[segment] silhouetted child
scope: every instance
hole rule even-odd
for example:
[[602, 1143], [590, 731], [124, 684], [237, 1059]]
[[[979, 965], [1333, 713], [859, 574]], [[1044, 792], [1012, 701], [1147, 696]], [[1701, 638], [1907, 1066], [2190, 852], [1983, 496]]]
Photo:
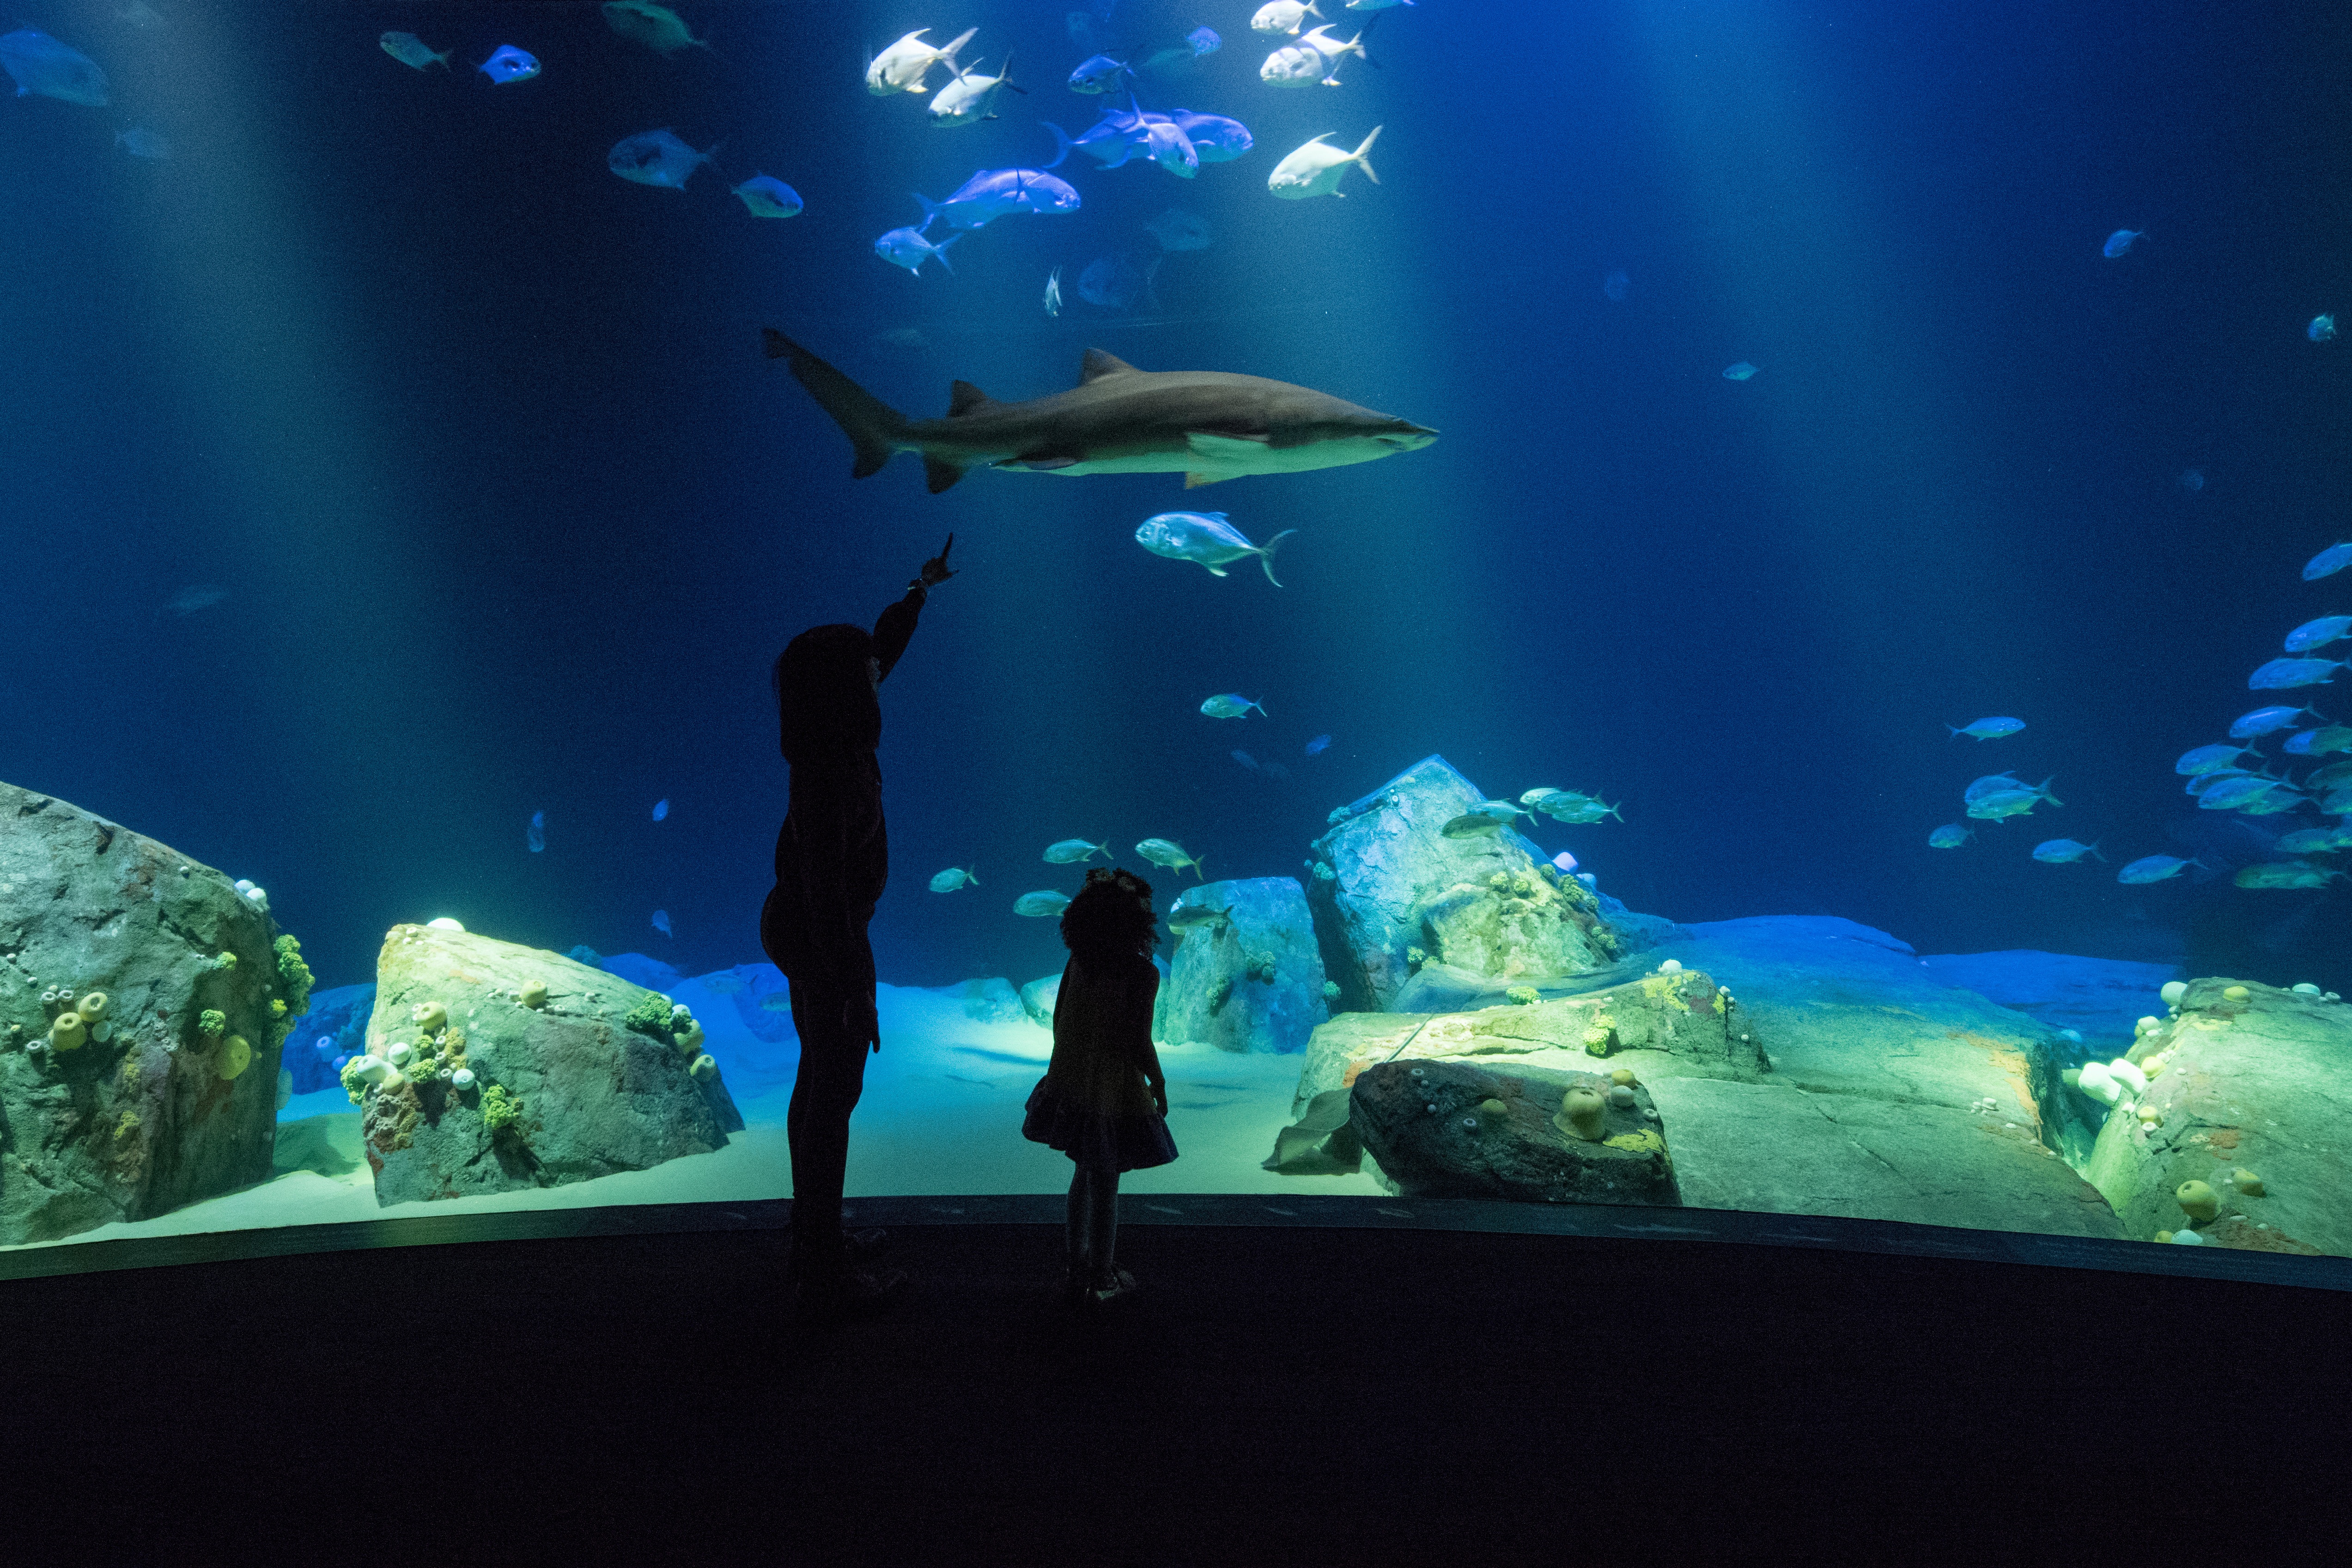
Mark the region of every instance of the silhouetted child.
[[1150, 956], [1158, 942], [1150, 886], [1128, 870], [1097, 868], [1063, 914], [1060, 930], [1071, 955], [1066, 965], [1054, 1013], [1054, 1047], [1047, 1072], [1028, 1099], [1023, 1135], [1068, 1154], [1076, 1165], [1067, 1202], [1066, 1300], [1106, 1302], [1135, 1290], [1137, 1280], [1114, 1264], [1118, 1186], [1120, 1172], [1162, 1165], [1179, 1157], [1166, 1123], [1166, 1084], [1150, 1033], [1160, 975]]

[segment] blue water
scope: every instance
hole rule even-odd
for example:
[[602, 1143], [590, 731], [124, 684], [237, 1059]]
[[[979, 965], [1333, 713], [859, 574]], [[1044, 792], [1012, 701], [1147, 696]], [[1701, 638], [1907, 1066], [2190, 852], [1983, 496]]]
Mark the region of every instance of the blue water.
[[[610, 31], [594, 6], [174, 6], [163, 29], [37, 0], [20, 16], [101, 62], [113, 103], [0, 100], [0, 337], [11, 349], [0, 437], [11, 613], [0, 620], [0, 778], [65, 796], [264, 887], [326, 985], [365, 980], [387, 925], [444, 914], [511, 941], [652, 953], [690, 973], [751, 960], [785, 784], [765, 679], [776, 649], [809, 624], [873, 617], [952, 530], [958, 566], [883, 694], [894, 879], [873, 927], [883, 976], [908, 984], [1056, 968], [1053, 925], [1009, 912], [1019, 892], [1076, 883], [1038, 853], [1056, 838], [1177, 838], [1219, 876], [1295, 873], [1328, 811], [1435, 751], [1495, 795], [1554, 784], [1622, 802], [1624, 822], [1538, 831], [1632, 906], [1683, 919], [1834, 912], [1938, 951], [2036, 946], [2352, 988], [2345, 892], [2243, 892], [2224, 878], [2122, 889], [2112, 866], [2184, 847], [2173, 758], [2259, 702], [2243, 679], [2297, 623], [2352, 606], [2352, 576], [2304, 584], [2301, 563], [2352, 531], [2352, 348], [2309, 342], [2304, 324], [2352, 300], [2352, 148], [2340, 132], [2352, 34], [2324, 6], [1519, 4], [1434, 0], [1385, 16], [1337, 89], [1265, 87], [1247, 0], [1117, 6], [1122, 47], [1212, 25], [1225, 46], [1142, 99], [1243, 119], [1257, 149], [1182, 182], [1152, 166], [1064, 166], [1082, 212], [1002, 218], [915, 279], [869, 248], [979, 168], [1041, 163], [1100, 107], [1060, 84], [1084, 56], [1060, 5], [679, 6], [711, 47], [665, 59]], [[942, 413], [951, 377], [1012, 399], [1066, 386], [1089, 344], [1150, 369], [1225, 368], [1308, 384], [1442, 430], [1432, 447], [1367, 465], [1185, 491], [1174, 478], [978, 474], [932, 498], [912, 458], [853, 483], [847, 443], [757, 342], [777, 325], [909, 414]], [[867, 53], [927, 16], [1030, 89], [977, 129], [933, 131], [919, 100], [864, 92]], [[1247, 562], [1222, 581], [1132, 542], [1143, 517], [1182, 505], [1227, 510], [1254, 540], [1290, 528], [1276, 590]], [[1296, 204], [1266, 194], [1273, 163], [1319, 132], [1352, 145], [1377, 123], [1379, 184]], [[1944, 853], [1925, 845], [1974, 775], [2012, 766], [2066, 802]], [[1172, 205], [1208, 221], [1213, 243], [1168, 257], [1129, 311], [1087, 305], [1074, 283], [1098, 257], [1159, 255], [1145, 226]], [[614, 178], [611, 144], [659, 126], [719, 156], [679, 193]], [[726, 187], [761, 171], [796, 188], [802, 216], [755, 220]], [[414, 28], [459, 68], [414, 72], [376, 47], [383, 26]], [[505, 87], [467, 68], [511, 42], [546, 68]], [[2112, 865], [2037, 866], [2033, 842], [2099, 839]], [[2012, 739], [1950, 742], [1944, 728], [1993, 713], [2028, 721]], [[169, 140], [171, 159], [134, 159], [111, 138], [138, 124]], [[1201, 700], [1233, 690], [1272, 714], [1207, 720]], [[926, 879], [953, 864], [982, 885], [934, 896]]]

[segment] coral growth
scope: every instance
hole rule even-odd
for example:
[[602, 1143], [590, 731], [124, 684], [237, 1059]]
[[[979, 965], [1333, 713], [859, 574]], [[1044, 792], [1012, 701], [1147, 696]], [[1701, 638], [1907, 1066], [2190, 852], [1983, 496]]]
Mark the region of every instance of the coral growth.
[[295, 1016], [305, 1015], [309, 1010], [313, 981], [312, 972], [302, 958], [299, 941], [290, 934], [280, 934], [273, 944], [288, 1010]]
[[480, 1101], [480, 1112], [485, 1126], [494, 1136], [510, 1132], [520, 1135], [520, 1129], [524, 1111], [524, 1104], [501, 1085], [492, 1085], [483, 1091]]

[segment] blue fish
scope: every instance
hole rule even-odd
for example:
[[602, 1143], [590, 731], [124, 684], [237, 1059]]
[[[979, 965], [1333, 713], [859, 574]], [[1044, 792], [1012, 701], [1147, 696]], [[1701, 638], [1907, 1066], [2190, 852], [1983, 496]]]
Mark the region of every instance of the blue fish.
[[2334, 661], [2314, 658], [2281, 658], [2269, 661], [2250, 676], [2248, 685], [2250, 689], [2276, 689], [2319, 683], [2329, 683], [2332, 670], [2345, 667], [2346, 661]]
[[534, 853], [543, 852], [545, 846], [545, 812], [537, 811], [532, 814], [527, 828], [527, 846], [530, 852]]
[[2096, 843], [2085, 845], [2069, 838], [2059, 838], [2040, 843], [2032, 852], [2032, 858], [2040, 863], [2064, 864], [2077, 862], [2086, 855], [2105, 864], [2105, 857], [2099, 854]]
[[693, 171], [714, 157], [718, 145], [699, 153], [680, 140], [667, 127], [623, 138], [608, 153], [608, 166], [614, 174], [630, 181], [663, 188], [684, 189]]
[[2283, 781], [2258, 775], [2227, 778], [2200, 792], [2198, 797], [2200, 808], [2205, 810], [2235, 810], [2280, 787]]
[[1228, 520], [1228, 514], [1172, 511], [1150, 517], [1138, 529], [1134, 537], [1145, 549], [1166, 559], [1194, 562], [1217, 576], [1226, 576], [1224, 566], [1249, 555], [1256, 555], [1270, 583], [1281, 586], [1272, 572], [1272, 557], [1283, 541], [1297, 531], [1286, 529], [1261, 546], [1252, 544]]
[[1056, 168], [1074, 148], [1093, 158], [1105, 168], [1118, 168], [1133, 156], [1148, 153], [1148, 128], [1140, 110], [1131, 107], [1129, 111], [1106, 110], [1095, 124], [1075, 140], [1054, 122], [1045, 122], [1045, 128], [1054, 133], [1060, 147], [1056, 156], [1044, 167]]
[[2287, 635], [2284, 646], [2287, 652], [2303, 652], [2326, 645], [2352, 634], [2352, 616], [2334, 616], [2315, 619], [2304, 624]]
[[1103, 55], [1095, 55], [1083, 62], [1072, 72], [1067, 84], [1071, 91], [1082, 94], [1099, 94], [1117, 88], [1122, 76], [1130, 74], [1130, 68], [1125, 63]]
[[1252, 150], [1255, 142], [1246, 126], [1234, 119], [1213, 114], [1200, 113], [1179, 108], [1171, 110], [1167, 118], [1172, 121], [1191, 142], [1200, 163], [1220, 163], [1237, 159]]
[[1077, 192], [1070, 184], [1042, 170], [1024, 168], [980, 170], [945, 200], [935, 204], [918, 193], [913, 197], [925, 212], [924, 229], [934, 218], [944, 219], [951, 229], [978, 229], [999, 216], [1015, 213], [1064, 214], [1079, 210], [1083, 203]]
[[1248, 752], [1237, 749], [1229, 752], [1233, 759], [1244, 767], [1252, 771], [1258, 771], [1260, 767], [1258, 761]]
[[2117, 258], [2127, 253], [2137, 240], [2147, 237], [2145, 231], [2135, 231], [2127, 229], [2117, 229], [2109, 236], [2103, 245], [2103, 255], [2108, 258]]
[[2306, 326], [2306, 337], [2314, 343], [2325, 342], [2333, 339], [2336, 334], [2336, 321], [2332, 314], [2324, 313], [2315, 317]]
[[651, 819], [656, 822], [660, 822], [666, 819], [669, 813], [670, 804], [667, 798], [664, 797], [656, 802], [651, 810]]
[[2134, 861], [2122, 868], [2116, 880], [2126, 884], [2145, 884], [2172, 877], [2188, 865], [2203, 865], [2200, 860], [2187, 860], [2166, 855], [2152, 855]]
[[1946, 726], [1954, 739], [1964, 733], [1981, 740], [2004, 737], [2019, 732], [2026, 726], [2023, 721], [2010, 717], [1994, 716], [1978, 720], [1964, 727]]
[[1744, 382], [1759, 374], [1759, 368], [1751, 363], [1742, 361], [1727, 367], [1722, 373], [1723, 378], [1737, 382]]
[[1254, 702], [1236, 693], [1227, 693], [1211, 697], [1201, 705], [1200, 711], [1209, 717], [1223, 719], [1245, 717], [1246, 712], [1254, 708], [1264, 716], [1267, 716], [1261, 702]]
[[740, 198], [752, 216], [769, 218], [790, 218], [803, 211], [803, 203], [798, 193], [780, 180], [760, 174], [732, 188], [731, 193]]
[[2321, 552], [2306, 563], [2302, 574], [2304, 580], [2310, 581], [2329, 575], [2352, 564], [2352, 542], [2335, 544]]
[[[1318, 755], [1329, 748], [1332, 742], [1332, 736], [1327, 733], [1318, 735], [1309, 740], [1305, 745], [1305, 754], [1310, 757]], [[1562, 869], [1572, 869], [1572, 865]]]
[[671, 919], [667, 910], [657, 909], [651, 914], [651, 926], [667, 937], [674, 935]]
[[2270, 733], [2293, 724], [2303, 715], [2313, 710], [2306, 708], [2273, 705], [2257, 709], [2240, 717], [2231, 727], [2229, 732], [2232, 739], [2249, 739]]
[[380, 36], [380, 47], [394, 58], [414, 68], [422, 70], [436, 63], [447, 69], [452, 50], [432, 51], [415, 33], [388, 31]]
[[26, 27], [0, 36], [0, 65], [16, 83], [16, 96], [38, 94], [84, 105], [101, 107], [109, 103], [107, 77], [95, 61], [45, 34]]
[[1972, 836], [1974, 830], [1957, 824], [1948, 824], [1934, 829], [1928, 837], [1929, 847], [1940, 848], [1955, 848], [1960, 847]]
[[533, 56], [511, 45], [501, 47], [477, 68], [490, 77], [495, 84], [504, 84], [536, 77], [541, 70], [541, 62]]
[[936, 258], [948, 271], [953, 271], [945, 256], [946, 249], [962, 236], [959, 233], [936, 245], [929, 241], [919, 228], [910, 226], [891, 230], [877, 238], [874, 247], [875, 254], [892, 264], [903, 267], [919, 277], [924, 261]]
[[2195, 775], [2211, 773], [2232, 766], [2240, 756], [2254, 752], [2255, 747], [2237, 747], [2215, 743], [2195, 748], [2184, 753], [2176, 763], [2176, 773], [2182, 775]]

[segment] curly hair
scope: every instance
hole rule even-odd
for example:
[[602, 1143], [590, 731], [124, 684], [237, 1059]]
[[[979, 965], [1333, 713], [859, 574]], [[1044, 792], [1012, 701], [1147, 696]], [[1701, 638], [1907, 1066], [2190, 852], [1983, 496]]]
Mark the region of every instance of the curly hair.
[[1084, 886], [1064, 911], [1059, 925], [1066, 945], [1080, 958], [1096, 959], [1129, 955], [1148, 958], [1159, 943], [1158, 918], [1152, 905], [1153, 889], [1143, 879], [1123, 868], [1097, 868], [1087, 872]]

